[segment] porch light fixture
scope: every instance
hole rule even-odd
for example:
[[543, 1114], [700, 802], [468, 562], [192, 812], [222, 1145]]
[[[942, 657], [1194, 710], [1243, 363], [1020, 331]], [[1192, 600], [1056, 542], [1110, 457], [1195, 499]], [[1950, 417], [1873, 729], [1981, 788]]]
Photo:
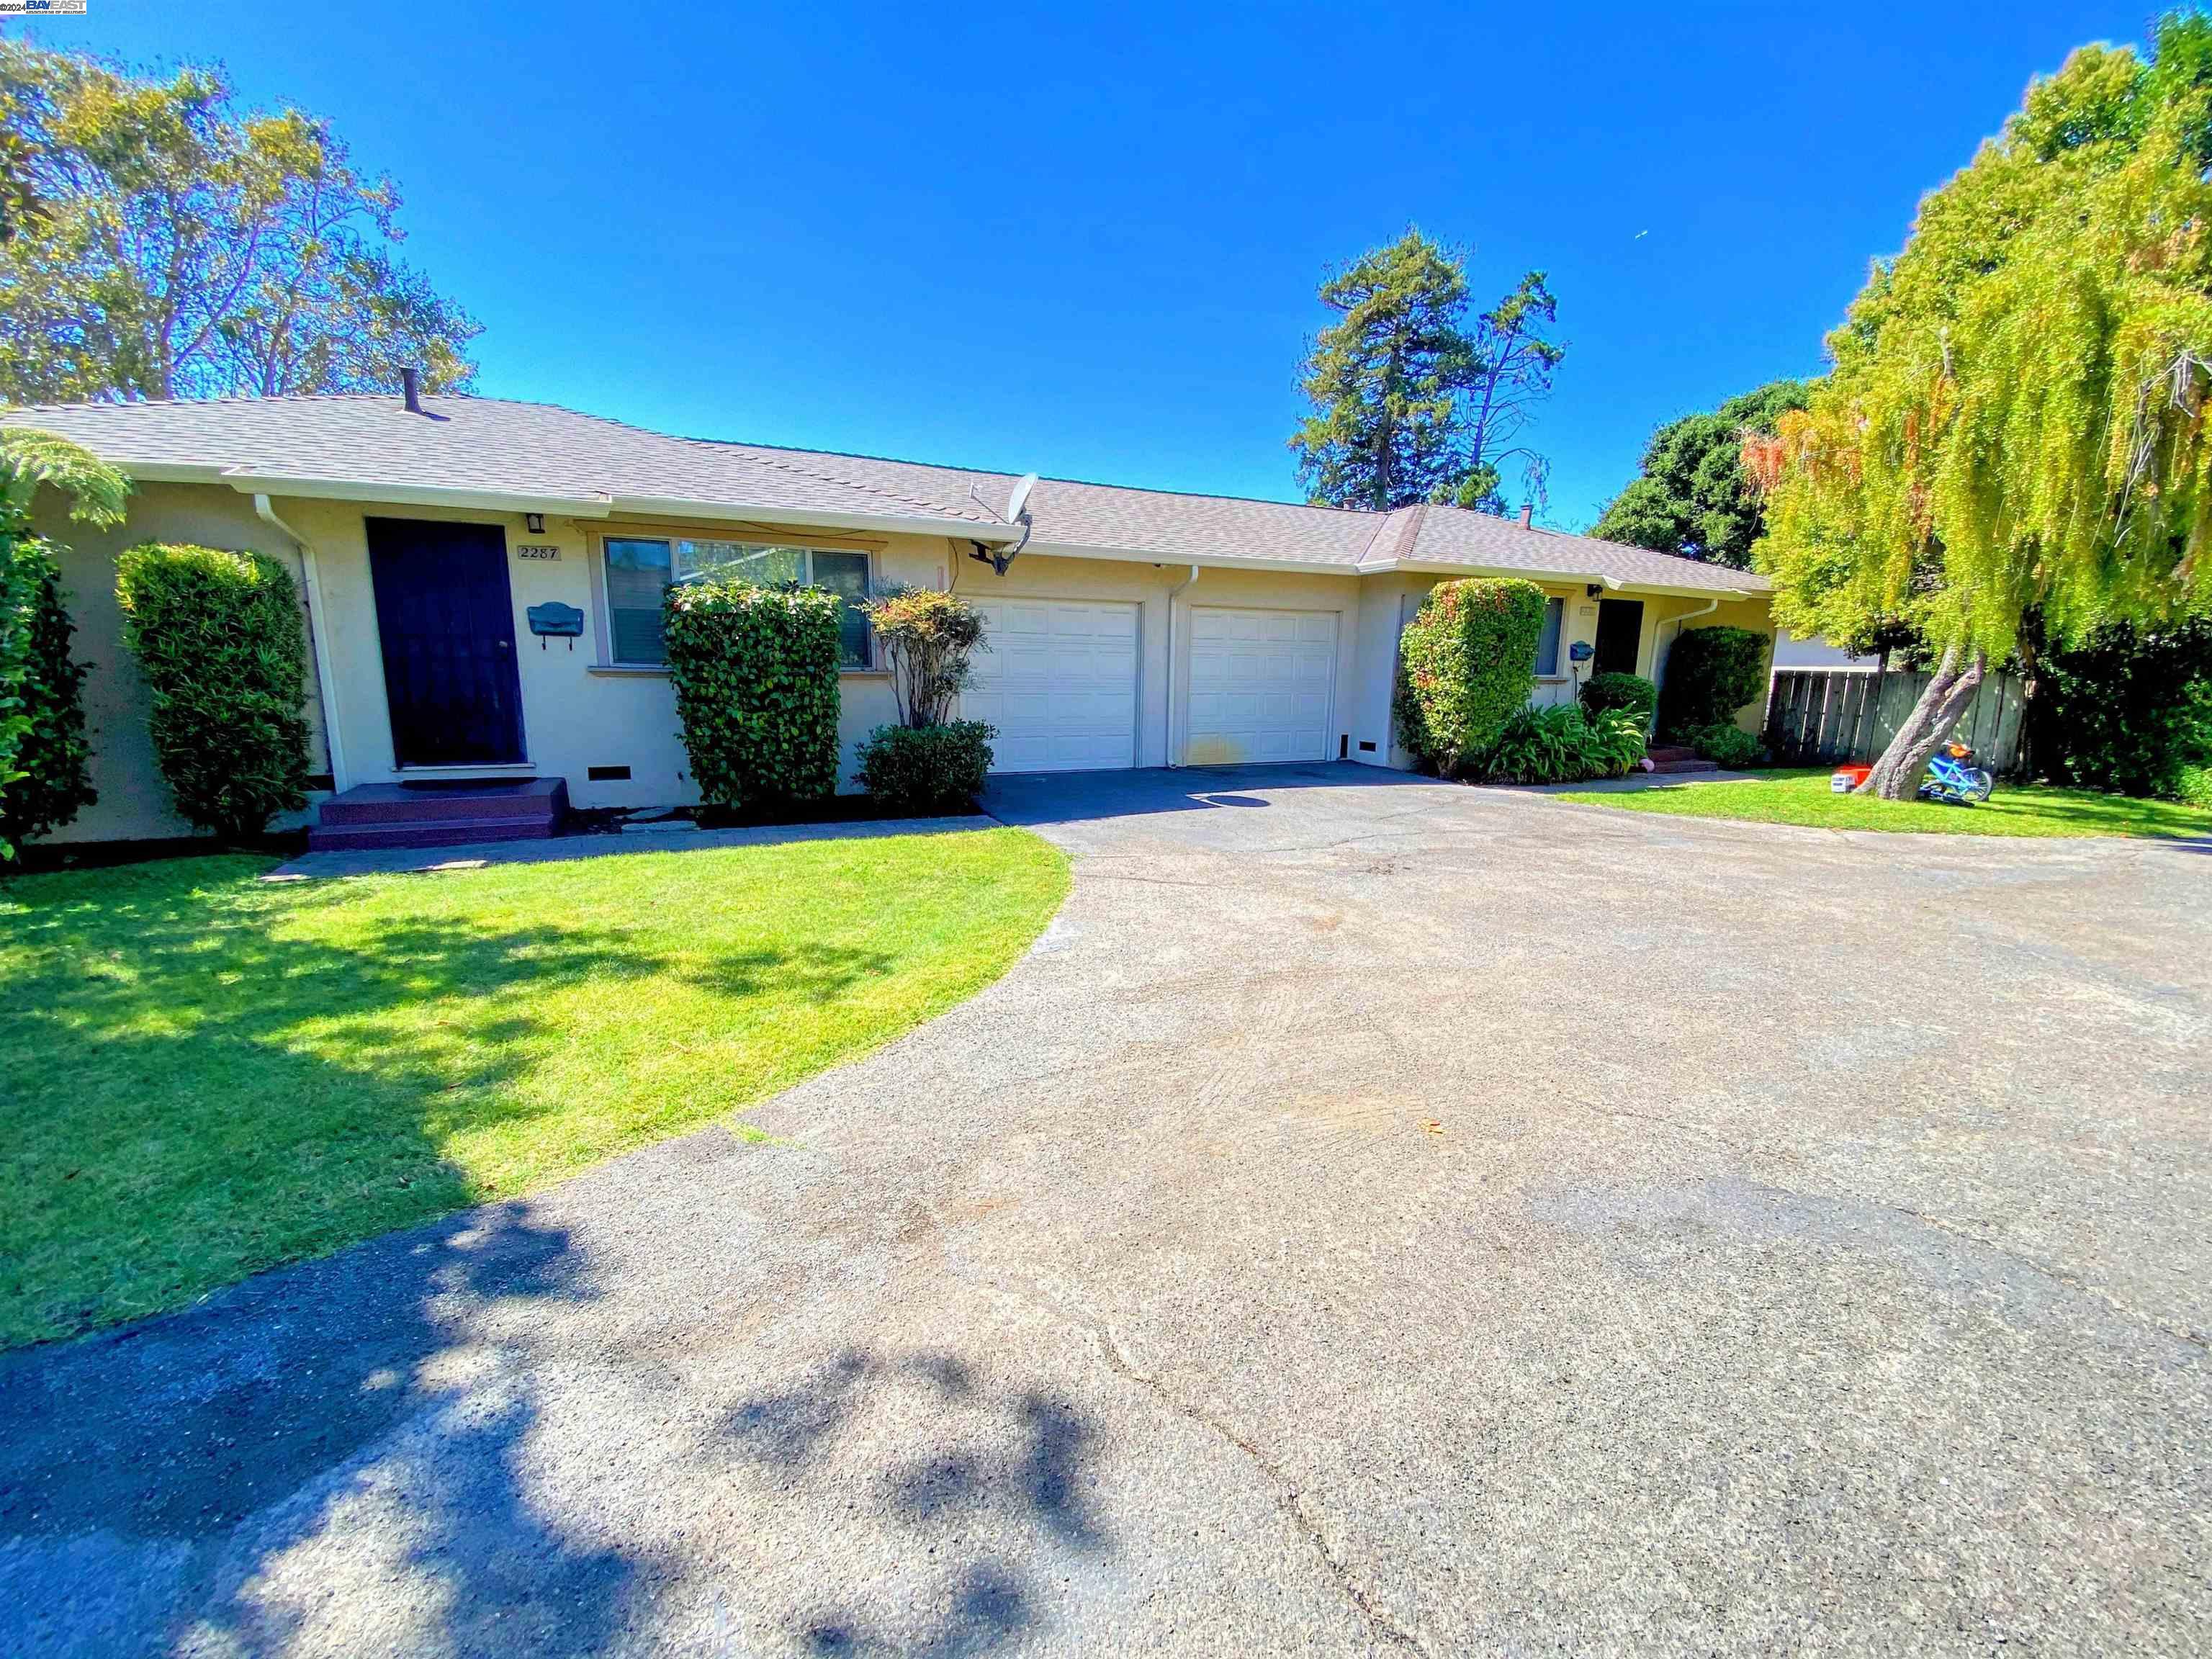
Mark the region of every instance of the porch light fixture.
[[532, 512], [525, 514], [526, 529], [529, 534], [538, 535], [544, 533], [544, 515], [541, 513]]

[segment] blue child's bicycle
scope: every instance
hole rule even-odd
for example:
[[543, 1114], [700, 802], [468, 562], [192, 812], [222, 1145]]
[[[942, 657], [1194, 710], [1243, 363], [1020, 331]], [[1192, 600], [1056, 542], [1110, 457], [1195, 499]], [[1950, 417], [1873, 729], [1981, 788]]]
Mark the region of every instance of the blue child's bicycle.
[[1930, 761], [1928, 774], [1917, 793], [1921, 799], [1961, 805], [1978, 804], [1988, 800], [1995, 784], [1990, 772], [1971, 764], [1974, 757], [1969, 746], [1954, 742], [1945, 744]]

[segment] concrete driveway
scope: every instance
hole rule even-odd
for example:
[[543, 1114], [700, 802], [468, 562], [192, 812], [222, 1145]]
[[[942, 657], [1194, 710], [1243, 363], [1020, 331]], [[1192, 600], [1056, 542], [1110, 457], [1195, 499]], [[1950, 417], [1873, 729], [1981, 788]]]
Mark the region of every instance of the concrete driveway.
[[1160, 1652], [2191, 1653], [2212, 1644], [2212, 857], [2174, 846], [1857, 836], [1641, 816], [1331, 769], [1009, 781], [994, 806], [1070, 847], [1079, 874], [1063, 916], [1003, 984], [866, 1063], [814, 1080], [753, 1115], [773, 1145], [708, 1132], [630, 1157], [551, 1192], [251, 1283], [180, 1317], [0, 1363], [0, 1650], [11, 1654], [923, 1654]]

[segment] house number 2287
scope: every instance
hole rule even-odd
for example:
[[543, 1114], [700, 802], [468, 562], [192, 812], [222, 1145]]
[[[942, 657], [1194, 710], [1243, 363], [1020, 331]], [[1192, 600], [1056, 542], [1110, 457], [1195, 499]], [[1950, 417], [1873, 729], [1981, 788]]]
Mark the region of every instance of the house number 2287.
[[558, 544], [520, 544], [516, 545], [515, 550], [517, 558], [529, 560], [557, 561], [561, 556]]

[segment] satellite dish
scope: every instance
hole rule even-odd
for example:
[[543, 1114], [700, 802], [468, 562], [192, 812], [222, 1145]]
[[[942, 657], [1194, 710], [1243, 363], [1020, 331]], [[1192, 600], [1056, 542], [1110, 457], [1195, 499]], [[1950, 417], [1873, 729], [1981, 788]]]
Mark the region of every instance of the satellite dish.
[[1020, 526], [1022, 535], [1012, 547], [987, 548], [981, 542], [971, 543], [973, 558], [990, 565], [1002, 577], [1030, 539], [1033, 526], [1028, 509], [1029, 499], [1039, 478], [1034, 472], [1023, 475], [1012, 488], [1006, 516], [1008, 521]]

